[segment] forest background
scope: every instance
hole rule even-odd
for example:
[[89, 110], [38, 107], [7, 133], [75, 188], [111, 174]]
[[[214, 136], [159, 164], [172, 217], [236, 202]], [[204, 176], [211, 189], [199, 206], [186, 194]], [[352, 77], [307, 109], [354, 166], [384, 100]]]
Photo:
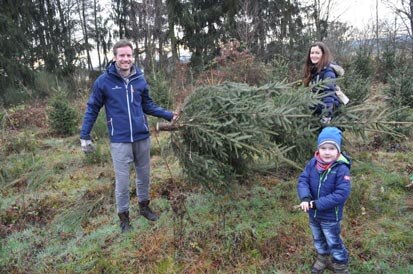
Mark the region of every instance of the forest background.
[[[345, 117], [358, 114], [369, 119], [364, 130], [362, 124], [352, 125], [345, 131], [345, 148], [353, 158], [353, 190], [349, 201], [343, 226], [343, 234], [352, 256], [350, 267], [353, 273], [413, 273], [412, 195], [413, 165], [411, 120], [413, 116], [413, 28], [412, 1], [380, 1], [392, 11], [391, 21], [377, 15], [363, 29], [356, 29], [333, 16], [336, 0], [297, 1], [283, 0], [222, 0], [210, 1], [188, 0], [115, 0], [104, 2], [93, 0], [0, 0], [0, 120], [1, 124], [0, 155], [0, 273], [307, 273], [312, 262], [313, 252], [306, 216], [291, 209], [297, 201], [294, 187], [300, 170], [284, 164], [263, 163], [248, 170], [248, 174], [221, 193], [211, 192], [210, 186], [190, 176], [191, 170], [174, 151], [170, 132], [152, 133], [152, 204], [161, 217], [155, 225], [137, 217], [136, 196], [132, 203], [132, 224], [136, 229], [128, 235], [120, 235], [114, 208], [113, 185], [114, 177], [109, 153], [105, 118], [101, 112], [93, 133], [96, 151], [86, 157], [80, 150], [78, 136], [81, 120], [92, 83], [112, 58], [111, 47], [119, 38], [129, 38], [135, 46], [135, 61], [144, 71], [151, 88], [150, 92], [155, 101], [166, 108], [179, 108], [193, 94], [221, 88], [221, 84], [230, 81], [235, 89], [251, 89], [271, 83], [288, 86], [288, 91], [295, 90], [301, 79], [304, 60], [308, 46], [314, 41], [324, 41], [334, 54], [335, 61], [344, 67], [347, 73], [339, 82], [351, 101]], [[295, 127], [289, 132], [280, 130], [278, 138], [291, 145], [308, 148], [295, 159], [300, 167], [313, 152], [308, 145], [314, 144]], [[151, 118], [150, 122], [153, 126], [159, 120]], [[283, 102], [286, 109], [294, 103]], [[371, 121], [373, 116], [386, 119]]]

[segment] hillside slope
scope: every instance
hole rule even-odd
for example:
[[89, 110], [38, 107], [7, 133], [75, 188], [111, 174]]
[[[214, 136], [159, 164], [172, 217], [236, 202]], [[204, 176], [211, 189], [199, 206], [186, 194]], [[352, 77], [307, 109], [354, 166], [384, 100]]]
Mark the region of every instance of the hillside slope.
[[[131, 212], [133, 231], [128, 234], [120, 234], [114, 203], [114, 176], [106, 139], [99, 140], [95, 154], [86, 156], [80, 151], [78, 136], [59, 138], [49, 134], [46, 126], [29, 123], [16, 129], [3, 129], [1, 141], [0, 194], [0, 233], [1, 237], [0, 262], [0, 273], [308, 273], [314, 254], [306, 214], [292, 210], [292, 206], [298, 203], [295, 187], [298, 171], [284, 169], [263, 175], [252, 176], [248, 182], [235, 186], [231, 193], [214, 195], [193, 182], [185, 181], [176, 160], [166, 153], [169, 137], [168, 133], [152, 137], [152, 202], [154, 210], [161, 214], [159, 222], [151, 223], [138, 216], [137, 199], [133, 195]], [[343, 229], [344, 240], [351, 254], [350, 269], [352, 273], [413, 273], [413, 190], [406, 187], [413, 169], [412, 141], [388, 152], [388, 146], [375, 147], [353, 137], [353, 143], [345, 145], [354, 160], [352, 172], [353, 190], [346, 207]], [[131, 195], [135, 189], [131, 183]]]

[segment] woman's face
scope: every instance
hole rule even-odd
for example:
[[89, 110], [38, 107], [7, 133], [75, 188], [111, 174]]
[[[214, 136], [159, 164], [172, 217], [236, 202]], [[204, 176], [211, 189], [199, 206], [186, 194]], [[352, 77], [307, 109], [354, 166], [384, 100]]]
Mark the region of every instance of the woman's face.
[[315, 47], [311, 47], [310, 52], [310, 59], [313, 64], [317, 64], [320, 60], [321, 59], [323, 54], [321, 48], [317, 46], [313, 46]]

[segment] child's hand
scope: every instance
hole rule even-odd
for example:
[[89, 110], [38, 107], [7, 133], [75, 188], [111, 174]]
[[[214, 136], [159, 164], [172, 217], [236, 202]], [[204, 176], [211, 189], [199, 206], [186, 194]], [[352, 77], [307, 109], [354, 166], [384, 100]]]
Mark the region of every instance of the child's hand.
[[303, 202], [302, 201], [300, 205], [299, 205], [301, 209], [305, 212], [307, 212], [309, 210], [310, 206], [310, 202], [304, 201]]

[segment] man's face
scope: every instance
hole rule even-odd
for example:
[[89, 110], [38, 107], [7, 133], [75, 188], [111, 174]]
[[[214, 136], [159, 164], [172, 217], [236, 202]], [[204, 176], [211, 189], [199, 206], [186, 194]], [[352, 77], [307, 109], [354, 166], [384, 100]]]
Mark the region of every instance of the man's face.
[[115, 61], [118, 68], [122, 71], [127, 71], [129, 72], [132, 65], [133, 61], [132, 49], [128, 46], [123, 47], [117, 48], [117, 53], [115, 57]]

